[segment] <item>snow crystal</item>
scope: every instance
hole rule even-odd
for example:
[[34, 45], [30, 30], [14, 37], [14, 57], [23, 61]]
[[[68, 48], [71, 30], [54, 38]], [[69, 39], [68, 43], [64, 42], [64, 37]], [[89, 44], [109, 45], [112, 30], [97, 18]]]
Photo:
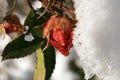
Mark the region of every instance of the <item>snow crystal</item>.
[[37, 9], [42, 7], [42, 3], [39, 1], [32, 1], [34, 2], [33, 7], [36, 11]]
[[[101, 80], [119, 80], [120, 78], [120, 68], [119, 70], [120, 65], [119, 60], [120, 62], [120, 53], [119, 55], [120, 49], [120, 14], [119, 16], [120, 10], [119, 11], [120, 5], [120, 0], [73, 0], [75, 4], [75, 9], [76, 17], [78, 21], [76, 29], [74, 31], [74, 41], [73, 39], [74, 46], [79, 56], [81, 62], [86, 74], [86, 79], [89, 79], [91, 76], [92, 75], [96, 74], [99, 77], [103, 79]], [[80, 37], [79, 35], [80, 33]], [[83, 44], [80, 44], [81, 43]]]

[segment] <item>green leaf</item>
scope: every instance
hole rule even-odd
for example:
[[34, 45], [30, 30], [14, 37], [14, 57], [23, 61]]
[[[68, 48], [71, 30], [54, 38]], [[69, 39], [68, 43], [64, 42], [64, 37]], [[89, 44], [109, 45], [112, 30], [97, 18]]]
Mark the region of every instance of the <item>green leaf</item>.
[[[36, 36], [42, 38], [43, 29], [41, 28], [33, 28], [28, 32], [31, 33], [31, 34]], [[46, 37], [43, 42], [42, 43], [41, 49], [42, 48], [43, 49], [47, 44], [48, 39], [47, 41]]]
[[25, 21], [24, 25], [26, 26], [33, 27], [41, 24], [45, 22], [45, 20], [42, 16], [41, 18], [41, 20], [40, 18], [38, 22], [37, 17], [40, 15], [36, 14], [36, 11], [35, 10], [31, 10], [28, 16]]
[[28, 32], [31, 33], [33, 35], [35, 35], [41, 38], [42, 38], [43, 29], [41, 28], [33, 28]]
[[[48, 12], [47, 12], [42, 16], [38, 19], [37, 19], [39, 16], [40, 15], [36, 13], [38, 12], [34, 10], [31, 10], [28, 16], [25, 21], [24, 25], [27, 26], [31, 27], [29, 28], [34, 27], [40, 25], [44, 23], [46, 22], [44, 21], [46, 21], [50, 18], [52, 14]], [[43, 8], [44, 7], [40, 8], [41, 13], [43, 10], [42, 11]]]
[[44, 80], [45, 78], [45, 69], [44, 60], [44, 56], [42, 55], [44, 55], [42, 50], [41, 49], [37, 49], [36, 53], [37, 59], [36, 68], [34, 74], [34, 80]]
[[[43, 54], [43, 51], [40, 49], [38, 49], [36, 53], [37, 53], [37, 62], [35, 71], [34, 76], [34, 80], [49, 80], [52, 74], [55, 67], [55, 52], [54, 48], [50, 45], [44, 52]], [[44, 54], [44, 59], [43, 57]]]
[[33, 40], [29, 42], [24, 40], [25, 36], [24, 34], [20, 36], [8, 44], [5, 48], [2, 55], [3, 59], [2, 57], [3, 60], [10, 59], [18, 58], [26, 56], [32, 54], [35, 50], [36, 52], [36, 49], [40, 48], [42, 45], [46, 43], [46, 39], [43, 39], [35, 35], [33, 35], [34, 39]]
[[44, 52], [44, 57], [45, 63], [46, 73], [45, 80], [49, 80], [49, 79], [51, 76], [55, 67], [55, 62], [56, 64], [55, 57], [55, 51], [53, 46], [51, 44]]

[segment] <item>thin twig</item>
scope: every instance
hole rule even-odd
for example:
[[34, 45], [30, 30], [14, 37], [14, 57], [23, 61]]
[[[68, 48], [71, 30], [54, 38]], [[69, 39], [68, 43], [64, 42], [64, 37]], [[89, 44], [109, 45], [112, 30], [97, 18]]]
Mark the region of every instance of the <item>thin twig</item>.
[[37, 19], [41, 18], [47, 11], [51, 4], [51, 1], [50, 1], [45, 9], [40, 15], [40, 16], [37, 17]]
[[28, 4], [31, 9], [35, 10], [31, 4], [30, 0], [27, 0]]
[[5, 18], [4, 16], [4, 20], [8, 18], [10, 16], [11, 16], [15, 9], [16, 1], [17, 0], [13, 0], [13, 4], [10, 10], [6, 16]]

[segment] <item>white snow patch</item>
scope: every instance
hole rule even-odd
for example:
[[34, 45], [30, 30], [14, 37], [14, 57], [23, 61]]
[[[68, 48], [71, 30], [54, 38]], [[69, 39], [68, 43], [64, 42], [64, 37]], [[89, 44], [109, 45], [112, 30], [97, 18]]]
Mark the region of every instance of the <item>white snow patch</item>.
[[[119, 55], [120, 49], [120, 14], [119, 16], [120, 10], [120, 4], [119, 6], [120, 0], [72, 0], [75, 2], [75, 6], [76, 12], [75, 10], [77, 21], [78, 19], [77, 27], [75, 28], [74, 35], [74, 39], [73, 44], [74, 42], [74, 47], [76, 50], [80, 58], [80, 63], [81, 61], [86, 74], [86, 79], [89, 79], [91, 76], [92, 75], [96, 74], [99, 77], [103, 79], [101, 80], [119, 80], [120, 78], [120, 62], [119, 64], [120, 58], [120, 53]], [[81, 43], [83, 44], [80, 44]]]
[[36, 11], [37, 9], [42, 7], [42, 3], [39, 1], [33, 1], [34, 3], [33, 2], [33, 7]]
[[24, 40], [30, 42], [35, 39], [34, 38], [32, 35], [33, 34], [27, 34], [29, 35], [25, 35]]

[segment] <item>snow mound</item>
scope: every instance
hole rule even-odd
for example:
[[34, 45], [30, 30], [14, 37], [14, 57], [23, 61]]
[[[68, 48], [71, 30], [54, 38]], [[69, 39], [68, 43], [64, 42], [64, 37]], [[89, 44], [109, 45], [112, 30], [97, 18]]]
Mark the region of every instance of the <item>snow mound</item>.
[[81, 62], [86, 74], [85, 78], [88, 79], [95, 74], [100, 78], [103, 80], [119, 80], [120, 78], [120, 62], [119, 64], [120, 58], [119, 59], [120, 55], [120, 14], [119, 16], [120, 11], [119, 9], [120, 7], [119, 2], [120, 4], [120, 0], [73, 0], [74, 2], [75, 11], [78, 22], [76, 25], [77, 26], [74, 31], [74, 38], [73, 43], [78, 55], [79, 55], [80, 61]]

